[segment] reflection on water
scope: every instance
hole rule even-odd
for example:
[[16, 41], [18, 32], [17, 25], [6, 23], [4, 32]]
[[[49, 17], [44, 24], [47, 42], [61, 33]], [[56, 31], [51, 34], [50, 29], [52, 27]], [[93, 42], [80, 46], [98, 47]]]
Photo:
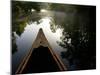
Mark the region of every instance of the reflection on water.
[[50, 28], [51, 17], [45, 17], [39, 20], [40, 24], [36, 25], [38, 24], [35, 22], [34, 22], [29, 25], [28, 23], [24, 29], [24, 31], [19, 37], [15, 31], [14, 34], [15, 38], [16, 36], [16, 41], [17, 49], [18, 49], [16, 53], [13, 54], [12, 59], [13, 69], [16, 69], [19, 64], [25, 55], [26, 53], [27, 55], [28, 50], [31, 48], [32, 44], [34, 41], [40, 28], [42, 28], [44, 32], [45, 35], [54, 51], [58, 54], [61, 59], [60, 54], [60, 52], [65, 50], [60, 46], [57, 44], [57, 41], [60, 41], [60, 37], [62, 36], [62, 32], [63, 30], [58, 28], [55, 33], [52, 32]]
[[[13, 41], [14, 41], [12, 46], [17, 49], [17, 52], [14, 53], [12, 57], [13, 70], [14, 68], [15, 70], [25, 55], [31, 47], [31, 46], [34, 41], [39, 30], [39, 28], [42, 28], [44, 32], [45, 35], [54, 51], [58, 54], [61, 59], [61, 57], [66, 58], [63, 61], [68, 68], [68, 65], [70, 69], [68, 70], [73, 70], [80, 69], [78, 70], [85, 69], [95, 69], [96, 67], [96, 45], [96, 23], [95, 19], [96, 13], [95, 14], [96, 8], [95, 6], [87, 6], [75, 5], [71, 5], [51, 3], [47, 3], [29, 2], [16, 2], [16, 1], [12, 3], [12, 10], [13, 14], [12, 15], [12, 30], [14, 33], [12, 40]], [[17, 47], [14, 45], [16, 42]], [[77, 66], [76, 68], [74, 67]], [[61, 52], [61, 56], [60, 55]], [[89, 62], [86, 62], [87, 61]]]

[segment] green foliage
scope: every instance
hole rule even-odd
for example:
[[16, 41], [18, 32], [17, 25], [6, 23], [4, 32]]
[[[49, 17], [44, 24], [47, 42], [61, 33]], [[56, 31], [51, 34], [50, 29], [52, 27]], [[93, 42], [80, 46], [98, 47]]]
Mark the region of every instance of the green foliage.
[[[40, 9], [40, 3], [29, 2], [19, 1], [12, 1], [12, 31], [16, 31], [18, 35], [19, 33], [19, 35], [23, 32], [25, 25], [26, 27], [26, 24], [31, 22], [32, 21], [37, 21], [41, 18], [39, 17], [37, 17], [33, 16], [35, 15], [32, 16], [32, 10], [33, 8], [36, 12], [34, 13], [39, 13]], [[34, 19], [30, 18], [33, 17], [36, 17], [34, 18]]]

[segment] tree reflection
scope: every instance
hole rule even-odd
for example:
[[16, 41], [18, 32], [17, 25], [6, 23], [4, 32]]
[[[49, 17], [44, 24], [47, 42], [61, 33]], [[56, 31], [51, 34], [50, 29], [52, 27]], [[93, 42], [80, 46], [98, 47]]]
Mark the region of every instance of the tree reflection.
[[[38, 14], [40, 11], [40, 4], [38, 3], [29, 2], [19, 1], [12, 1], [12, 33], [13, 34], [13, 32], [15, 32], [20, 36], [22, 32], [23, 32], [25, 27], [26, 27], [26, 25], [31, 23], [35, 21], [36, 21], [38, 25], [40, 22], [38, 20], [42, 19], [41, 18]], [[17, 47], [15, 42], [15, 38], [13, 38], [14, 37], [13, 35], [12, 36], [13, 39], [12, 40], [12, 47], [13, 45], [12, 49], [12, 53], [13, 53], [17, 50], [15, 50]]]
[[[58, 42], [58, 44], [62, 47], [66, 49], [66, 51], [61, 53], [62, 57], [67, 59], [69, 62], [71, 67], [73, 65], [78, 66], [74, 69], [95, 69], [96, 67], [96, 7], [94, 6], [90, 6], [72, 5], [61, 4], [49, 3], [43, 3], [31, 2], [17, 1], [13, 1], [12, 4], [12, 31], [14, 31], [18, 34], [21, 35], [22, 31], [23, 33], [24, 27], [25, 27], [27, 23], [31, 23], [36, 21], [37, 23], [41, 23], [38, 21], [42, 18], [39, 13], [41, 9], [47, 9], [51, 11], [51, 10], [56, 12], [51, 13], [54, 14], [50, 17], [52, 17], [50, 25], [51, 25], [50, 27], [53, 32], [55, 32], [57, 28], [59, 28], [63, 29], [63, 34], [61, 38], [61, 42]], [[69, 70], [71, 70], [70, 68]]]
[[[36, 21], [38, 23], [39, 23], [38, 20], [41, 18], [39, 16], [37, 17], [38, 14], [36, 13], [39, 13], [40, 9], [40, 4], [31, 2], [17, 1], [12, 1], [12, 28], [13, 30], [11, 31], [16, 31], [18, 35], [19, 33], [19, 35], [23, 32], [25, 25], [26, 27], [26, 24], [31, 22], [34, 21], [32, 22]], [[32, 11], [34, 8], [35, 11], [34, 12]], [[33, 12], [34, 15], [32, 15]]]
[[12, 54], [14, 54], [17, 50], [16, 40], [15, 42], [16, 38], [14, 35], [14, 34], [12, 34]]
[[[64, 20], [67, 22], [65, 23], [67, 24], [63, 25], [64, 30], [63, 32], [63, 36], [61, 38], [62, 42], [58, 42], [61, 47], [62, 45], [62, 47], [67, 49], [66, 52], [62, 52], [62, 54], [61, 54], [63, 58], [65, 58], [69, 61], [70, 65], [71, 67], [71, 65], [75, 65], [77, 66], [76, 69], [95, 69], [96, 67], [96, 14], [95, 10], [96, 11], [95, 7], [83, 6], [79, 6], [75, 9], [78, 11], [74, 14], [76, 15], [72, 17], [74, 18], [73, 23], [74, 24], [69, 23], [72, 21], [68, 22], [66, 20], [68, 19]], [[71, 40], [70, 44], [69, 41], [68, 43], [69, 39], [71, 39]], [[69, 19], [68, 16], [67, 18]]]

